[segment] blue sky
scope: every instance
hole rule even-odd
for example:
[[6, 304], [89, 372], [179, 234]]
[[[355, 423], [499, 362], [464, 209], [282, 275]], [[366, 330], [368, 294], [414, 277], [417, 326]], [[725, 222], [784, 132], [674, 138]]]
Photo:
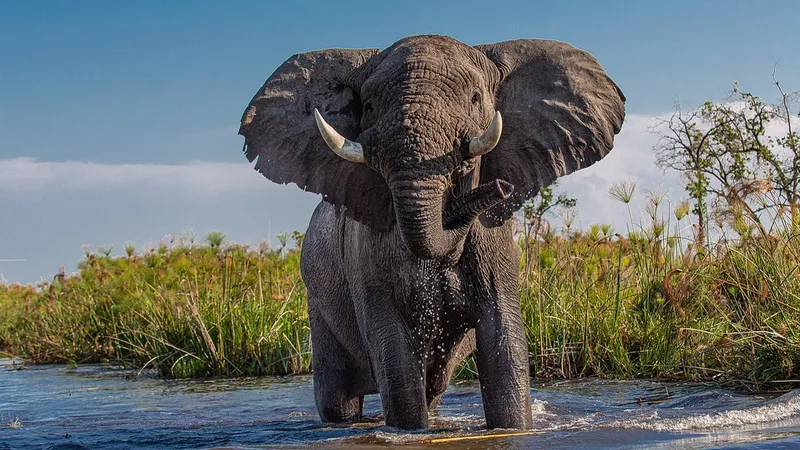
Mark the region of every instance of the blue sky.
[[[800, 62], [797, 57], [799, 1], [549, 2], [427, 1], [391, 2], [182, 2], [0, 2], [0, 246], [0, 259], [21, 258], [24, 262], [0, 262], [0, 272], [6, 280], [27, 282], [50, 276], [62, 265], [72, 270], [84, 244], [115, 245], [118, 250], [127, 239], [141, 245], [193, 228], [199, 236], [212, 229], [222, 229], [239, 242], [257, 242], [281, 231], [304, 229], [317, 198], [294, 188], [274, 186], [251, 170], [241, 153], [242, 139], [236, 135], [239, 118], [252, 95], [279, 64], [294, 53], [333, 47], [386, 47], [404, 36], [424, 33], [447, 34], [471, 45], [527, 37], [559, 39], [591, 52], [626, 93], [629, 118], [620, 137], [620, 156], [594, 172], [579, 175], [572, 187], [592, 204], [602, 200], [597, 194], [614, 175], [654, 183], [661, 172], [637, 166], [647, 164], [652, 138], [645, 133], [648, 117], [668, 113], [677, 101], [690, 105], [723, 98], [732, 80], [772, 101], [771, 72], [777, 61], [777, 74], [787, 89], [800, 89]], [[583, 208], [584, 221], [613, 221], [590, 204]], [[675, 179], [668, 177], [662, 183], [674, 188]]]

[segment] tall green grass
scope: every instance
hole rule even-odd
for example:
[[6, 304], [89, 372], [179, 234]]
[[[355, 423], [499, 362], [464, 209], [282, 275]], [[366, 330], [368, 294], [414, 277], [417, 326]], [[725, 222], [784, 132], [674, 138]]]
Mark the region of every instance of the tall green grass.
[[[602, 223], [576, 232], [569, 227], [557, 233], [545, 226], [527, 241], [520, 239], [520, 298], [533, 375], [540, 378], [602, 377], [716, 380], [752, 390], [781, 389], [800, 384], [800, 353], [800, 238], [789, 231], [791, 227], [776, 227], [768, 237], [744, 233], [706, 246], [687, 237], [686, 205], [680, 205], [666, 220], [661, 198], [656, 193], [648, 199], [649, 222], [618, 233]], [[197, 246], [181, 241], [139, 254], [127, 247], [127, 256], [113, 257], [106, 252], [87, 252], [78, 276], [57, 275], [52, 281], [35, 286], [0, 285], [0, 344], [7, 352], [37, 363], [114, 361], [138, 368], [156, 368], [163, 376], [186, 377], [292, 374], [310, 372], [310, 347], [305, 292], [299, 273], [299, 252], [224, 245], [219, 236], [210, 236], [209, 245]], [[460, 377], [474, 376], [474, 361], [467, 361], [458, 372]]]
[[80, 265], [80, 274], [74, 277], [56, 276], [53, 281], [36, 286], [0, 285], [0, 340], [9, 352], [37, 363], [60, 362], [80, 363], [113, 360], [135, 367], [157, 369], [161, 375], [176, 377], [278, 375], [308, 372], [310, 368], [309, 332], [304, 288], [299, 271], [299, 252], [289, 252], [283, 257], [279, 253], [236, 245], [222, 246], [221, 239], [211, 236], [209, 246], [165, 245], [138, 255], [130, 247], [126, 257], [112, 257], [107, 254], [89, 253]]
[[[688, 204], [681, 204], [673, 211], [662, 211], [665, 194], [651, 191], [646, 200], [646, 224], [631, 225], [625, 235], [616, 233], [607, 225], [593, 225], [587, 230], [557, 234], [546, 230], [528, 243], [529, 261], [521, 260], [520, 297], [531, 357], [532, 372], [535, 376], [568, 378], [584, 376], [705, 380], [721, 380], [749, 390], [778, 389], [800, 384], [800, 237], [792, 232], [794, 228], [779, 216], [773, 217], [773, 234], [755, 236], [755, 225], [721, 223], [717, 240], [710, 246], [687, 237], [692, 226], [687, 222]], [[612, 196], [629, 205], [635, 186], [618, 185]]]
[[716, 248], [706, 256], [667, 248], [659, 249], [648, 239], [584, 235], [537, 244], [531, 275], [521, 286], [521, 300], [533, 371], [538, 376], [573, 377], [589, 375], [629, 378], [721, 379], [745, 384], [756, 389], [795, 378], [800, 367], [800, 246], [794, 238], [752, 239], [722, 248]]

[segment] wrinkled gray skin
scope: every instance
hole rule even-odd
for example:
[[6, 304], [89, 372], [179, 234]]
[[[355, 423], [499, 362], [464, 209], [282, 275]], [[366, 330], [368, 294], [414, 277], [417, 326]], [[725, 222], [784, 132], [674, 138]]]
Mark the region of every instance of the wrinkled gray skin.
[[[243, 114], [240, 132], [245, 138], [245, 154], [260, 172], [277, 183], [291, 183], [325, 196], [312, 216], [303, 247], [302, 272], [307, 288], [313, 350], [313, 376], [317, 406], [323, 422], [356, 421], [361, 415], [364, 394], [380, 392], [386, 424], [406, 429], [426, 428], [429, 410], [436, 405], [458, 363], [475, 348], [487, 427], [525, 429], [531, 426], [528, 350], [523, 328], [517, 290], [518, 256], [509, 219], [525, 200], [558, 177], [592, 164], [608, 153], [624, 119], [624, 96], [591, 55], [561, 42], [527, 39], [473, 47], [442, 36], [417, 36], [401, 40], [386, 50], [325, 50], [292, 56], [270, 77]], [[365, 164], [347, 161], [334, 154], [325, 144], [313, 120], [314, 107], [342, 135], [363, 145]], [[469, 157], [466, 152], [470, 138], [483, 134], [496, 109], [504, 116], [503, 134], [498, 145], [485, 156]]]

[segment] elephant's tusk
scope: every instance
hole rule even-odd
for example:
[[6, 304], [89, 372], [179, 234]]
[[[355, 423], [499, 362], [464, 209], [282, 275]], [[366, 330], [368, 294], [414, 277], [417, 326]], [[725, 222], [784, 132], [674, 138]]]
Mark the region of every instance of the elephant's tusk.
[[360, 143], [348, 140], [340, 134], [324, 120], [318, 110], [315, 107], [314, 114], [317, 126], [324, 140], [331, 150], [332, 150], [339, 156], [349, 161], [357, 163], [365, 163], [363, 149]]
[[494, 149], [500, 139], [502, 132], [502, 117], [499, 111], [496, 111], [492, 121], [482, 135], [471, 139], [469, 143], [469, 148], [468, 155], [471, 157], [475, 157], [483, 155]]

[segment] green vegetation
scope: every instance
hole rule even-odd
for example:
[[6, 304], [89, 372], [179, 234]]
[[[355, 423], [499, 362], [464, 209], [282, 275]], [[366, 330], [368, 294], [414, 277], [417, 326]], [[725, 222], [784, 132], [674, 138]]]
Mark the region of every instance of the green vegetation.
[[310, 368], [309, 332], [303, 283], [299, 276], [299, 252], [289, 252], [283, 257], [263, 246], [257, 249], [236, 245], [223, 246], [224, 234], [212, 231], [207, 238], [208, 246], [197, 246], [182, 240], [137, 255], [132, 245], [126, 245], [126, 257], [113, 257], [103, 253], [88, 252], [80, 267], [80, 275], [74, 277], [56, 276], [53, 281], [36, 286], [0, 285], [0, 346], [35, 363], [62, 362], [80, 363], [113, 360], [135, 367], [156, 368], [161, 375], [177, 377], [276, 375], [308, 372]]
[[788, 211], [789, 222], [796, 232], [800, 229], [800, 138], [795, 121], [799, 118], [800, 92], [787, 93], [773, 76], [773, 82], [780, 96], [777, 104], [769, 104], [753, 94], [742, 91], [736, 82], [725, 103], [705, 102], [700, 108], [689, 111], [678, 110], [668, 119], [661, 122], [657, 132], [661, 138], [654, 149], [659, 167], [678, 171], [683, 177], [686, 190], [693, 202], [692, 212], [697, 216], [698, 244], [704, 245], [709, 212], [712, 207], [717, 216], [729, 216], [725, 219], [735, 228], [751, 228], [758, 231], [760, 235], [767, 235], [769, 223], [764, 222], [763, 211], [784, 209]]
[[[587, 230], [558, 235], [547, 228], [533, 241], [530, 262], [521, 261], [521, 304], [530, 348], [532, 373], [539, 377], [576, 377], [588, 375], [621, 378], [658, 378], [726, 381], [743, 388], [758, 390], [790, 387], [800, 367], [800, 236], [791, 234], [792, 226], [790, 217], [774, 217], [773, 234], [755, 237], [749, 231], [730, 239], [721, 237], [710, 249], [682, 235], [680, 231], [693, 228], [687, 219], [688, 203], [678, 204], [667, 221], [662, 217], [664, 193], [650, 192], [645, 207], [650, 222], [622, 235], [614, 232], [608, 224], [593, 225]], [[619, 183], [609, 192], [628, 205], [635, 185]]]

